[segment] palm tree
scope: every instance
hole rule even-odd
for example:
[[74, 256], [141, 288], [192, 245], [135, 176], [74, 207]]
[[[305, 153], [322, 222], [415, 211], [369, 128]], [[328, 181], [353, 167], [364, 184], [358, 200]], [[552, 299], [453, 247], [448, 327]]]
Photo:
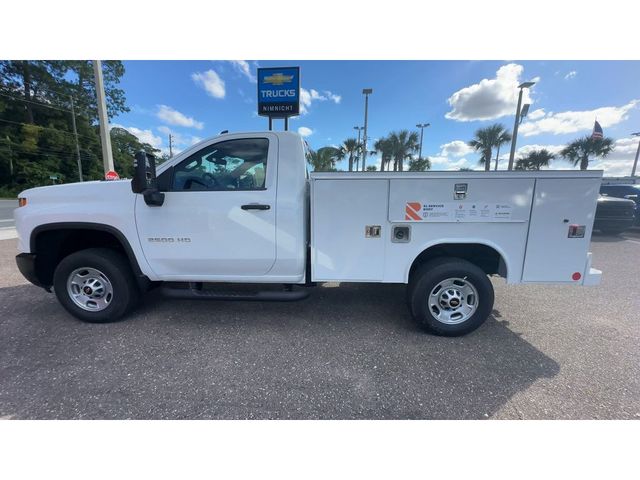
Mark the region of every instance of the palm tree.
[[608, 137], [600, 138], [593, 138], [590, 136], [586, 136], [573, 141], [560, 152], [560, 155], [566, 159], [575, 166], [579, 164], [581, 170], [587, 170], [590, 156], [604, 158], [613, 150], [613, 139]]
[[354, 158], [358, 158], [359, 153], [361, 148], [356, 138], [347, 138], [339, 148], [340, 154], [340, 159], [342, 159], [346, 156], [348, 156], [349, 171], [353, 171], [353, 164]]
[[539, 171], [543, 167], [548, 167], [550, 163], [555, 157], [555, 156], [545, 149], [540, 149], [538, 150], [534, 150], [530, 152], [524, 157], [517, 160], [515, 167], [516, 170], [532, 170]]
[[335, 162], [341, 158], [339, 149], [332, 147], [324, 147], [314, 151], [310, 151], [308, 160], [309, 164], [313, 167], [313, 171], [336, 171]]
[[385, 165], [388, 166], [391, 160], [391, 143], [388, 139], [383, 137], [377, 140], [374, 144], [374, 148], [375, 152], [381, 154], [381, 171], [385, 171]]
[[407, 130], [402, 130], [398, 132], [392, 132], [389, 136], [391, 155], [394, 161], [394, 171], [403, 171], [403, 164], [404, 160], [411, 158], [412, 154], [418, 151], [419, 147], [419, 135], [415, 132], [410, 132]]
[[496, 145], [497, 151], [495, 159], [495, 166], [494, 170], [496, 171], [498, 170], [499, 154], [501, 145], [512, 141], [512, 136], [510, 132], [504, 129], [500, 134], [496, 140]]
[[421, 158], [411, 159], [409, 162], [409, 166], [408, 171], [425, 171], [431, 169], [431, 162], [429, 158]]
[[497, 147], [511, 140], [511, 134], [505, 130], [504, 126], [500, 124], [494, 124], [487, 127], [478, 129], [474, 134], [474, 139], [468, 142], [468, 145], [482, 154], [478, 164], [484, 165], [486, 171], [490, 171], [490, 165], [493, 147]]

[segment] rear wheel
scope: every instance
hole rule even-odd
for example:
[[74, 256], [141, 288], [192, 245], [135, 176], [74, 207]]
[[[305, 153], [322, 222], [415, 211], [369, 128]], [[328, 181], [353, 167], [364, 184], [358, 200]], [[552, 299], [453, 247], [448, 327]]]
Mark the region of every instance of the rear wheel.
[[58, 299], [67, 311], [81, 320], [92, 323], [102, 323], [117, 320], [135, 306], [139, 297], [139, 292], [131, 269], [125, 257], [121, 254], [113, 250], [100, 248], [93, 248], [76, 252], [64, 258], [57, 267], [54, 274], [54, 290]]
[[493, 309], [494, 297], [493, 287], [487, 275], [477, 266], [463, 259], [451, 258], [438, 258], [422, 265], [412, 274], [408, 289], [408, 299], [412, 315], [424, 328], [433, 333], [445, 336], [459, 336], [475, 330], [485, 321]]

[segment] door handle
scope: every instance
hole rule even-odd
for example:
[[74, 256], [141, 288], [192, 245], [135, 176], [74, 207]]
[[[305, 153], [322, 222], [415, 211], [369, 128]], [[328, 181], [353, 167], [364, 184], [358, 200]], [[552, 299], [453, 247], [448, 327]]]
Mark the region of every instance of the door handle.
[[241, 206], [241, 209], [246, 210], [268, 210], [271, 208], [270, 205], [264, 204], [246, 204]]

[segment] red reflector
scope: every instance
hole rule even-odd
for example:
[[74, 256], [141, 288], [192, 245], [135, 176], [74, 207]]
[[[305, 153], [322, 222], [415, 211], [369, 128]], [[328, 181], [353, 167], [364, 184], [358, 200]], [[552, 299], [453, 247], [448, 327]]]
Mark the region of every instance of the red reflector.
[[119, 176], [115, 171], [108, 171], [105, 175], [105, 179], [108, 180], [119, 180], [120, 177]]
[[575, 281], [577, 281], [581, 279], [581, 274], [578, 272], [576, 272], [572, 274], [572, 279]]

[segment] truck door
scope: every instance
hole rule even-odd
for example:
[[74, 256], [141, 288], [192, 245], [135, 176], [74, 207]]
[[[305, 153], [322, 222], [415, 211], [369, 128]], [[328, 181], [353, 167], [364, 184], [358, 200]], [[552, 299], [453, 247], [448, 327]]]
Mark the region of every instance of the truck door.
[[138, 195], [135, 211], [138, 234], [146, 259], [155, 273], [164, 280], [206, 280], [258, 277], [270, 271], [276, 259], [276, 191], [278, 148], [278, 137], [272, 134], [248, 134], [240, 136], [229, 135], [211, 142], [175, 165], [172, 171], [166, 172], [171, 175], [163, 206], [150, 208]]

